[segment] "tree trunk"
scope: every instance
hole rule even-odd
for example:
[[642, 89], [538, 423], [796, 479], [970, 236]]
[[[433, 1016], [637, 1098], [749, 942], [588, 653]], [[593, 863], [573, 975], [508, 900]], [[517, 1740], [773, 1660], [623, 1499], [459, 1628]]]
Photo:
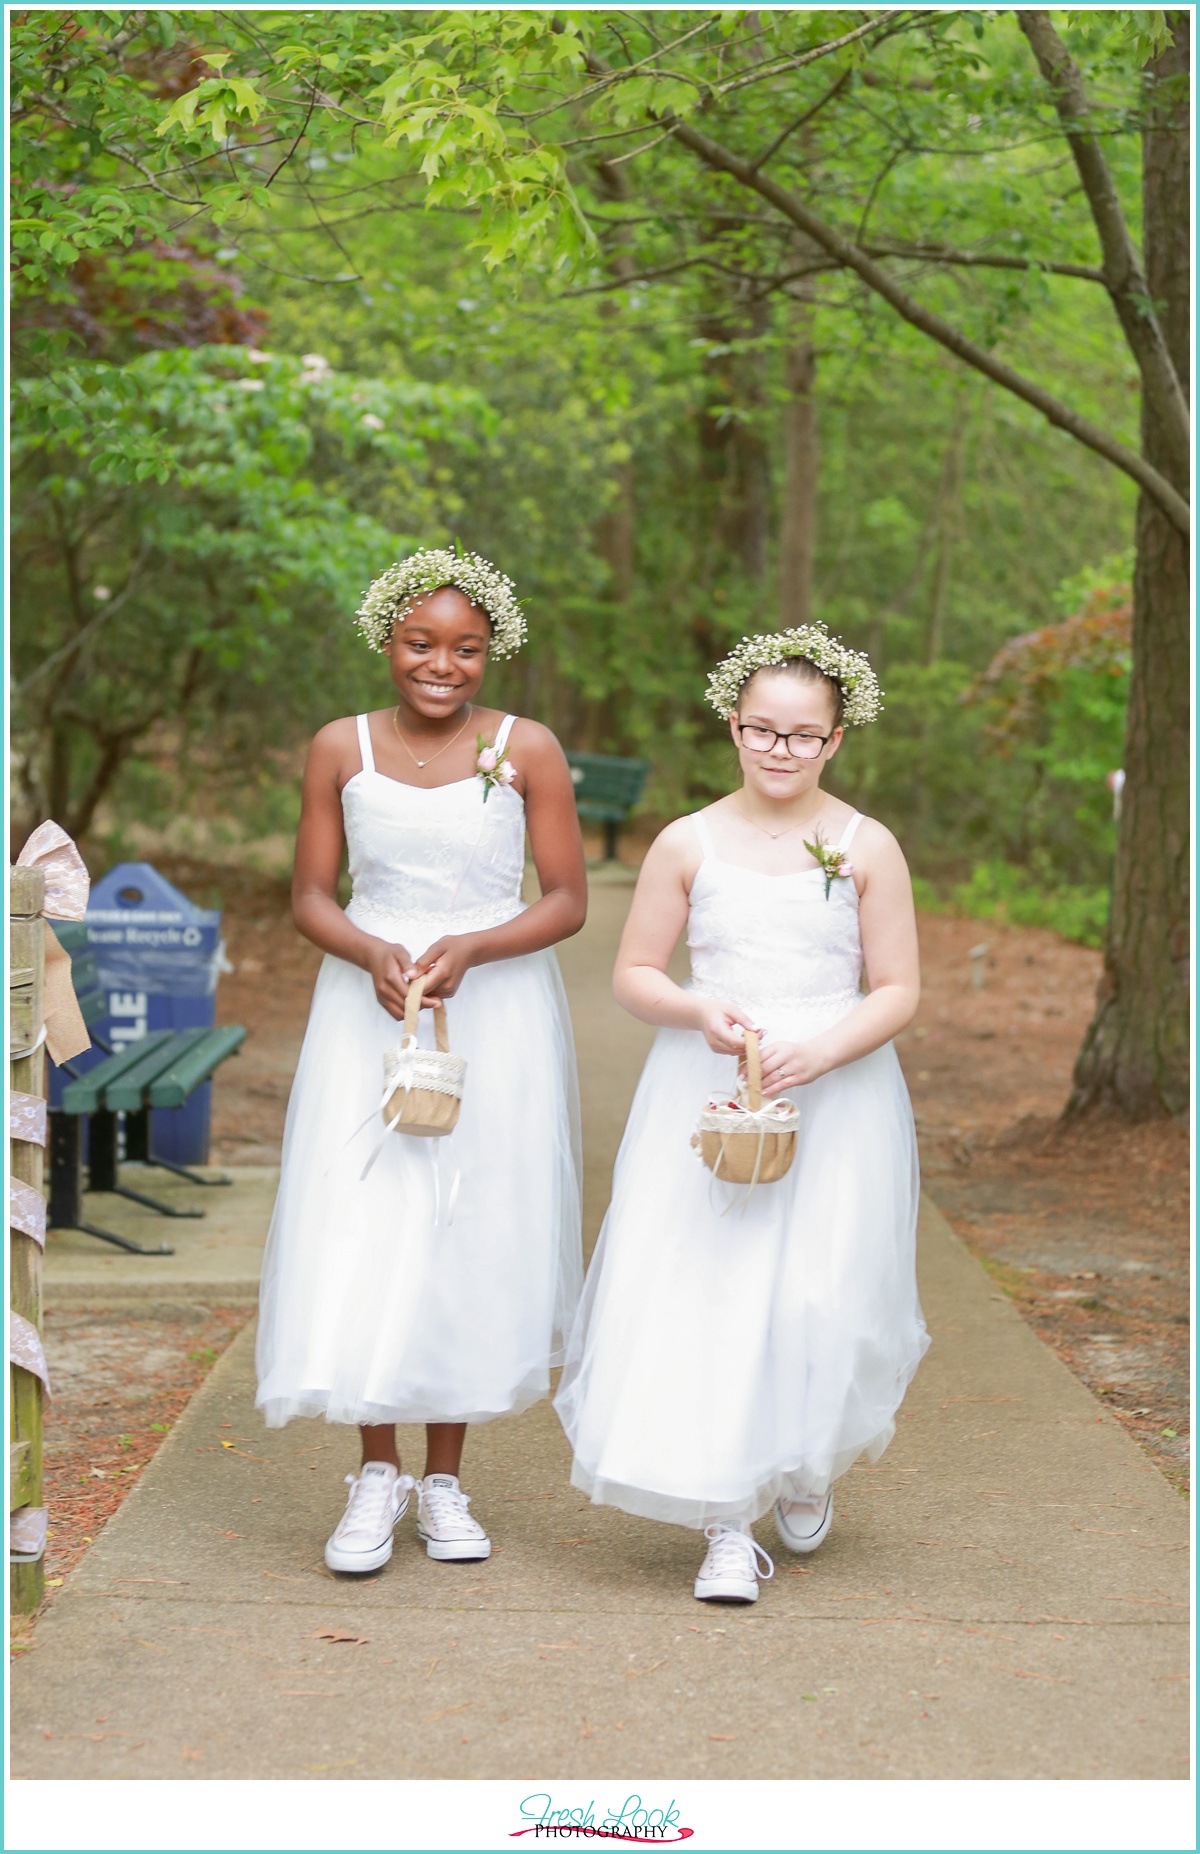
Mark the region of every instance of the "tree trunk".
[[[1189, 797], [1190, 595], [1188, 545], [1156, 501], [1143, 491], [1137, 510], [1133, 624], [1133, 666], [1124, 765], [1126, 776], [1117, 841], [1111, 910], [1096, 1012], [1078, 1059], [1068, 1114], [1108, 1107], [1135, 1118], [1184, 1114], [1189, 1101]], [[1155, 86], [1189, 71], [1189, 15], [1172, 13], [1173, 42], [1147, 66], [1147, 127], [1143, 135], [1144, 256], [1148, 284], [1178, 376], [1189, 391], [1189, 167], [1187, 98], [1175, 86], [1156, 98]], [[1185, 493], [1189, 485], [1171, 460], [1171, 448], [1147, 395], [1143, 402], [1142, 431], [1144, 457]]]
[[48, 815], [57, 820], [69, 815], [71, 800], [72, 752], [73, 739], [70, 723], [59, 719], [52, 723], [49, 742], [47, 775], [45, 781], [47, 797]]
[[811, 622], [816, 536], [818, 473], [818, 441], [815, 398], [816, 354], [813, 338], [814, 305], [806, 295], [797, 299], [793, 314], [792, 344], [786, 355], [787, 402], [785, 412], [785, 475], [779, 561], [779, 607], [781, 628], [801, 627]]
[[[706, 541], [715, 539], [718, 553], [733, 557], [747, 579], [756, 583], [765, 575], [770, 528], [770, 483], [768, 450], [762, 433], [765, 357], [758, 340], [769, 328], [769, 306], [762, 296], [746, 301], [747, 292], [739, 287], [733, 304], [727, 299], [703, 315], [699, 322], [700, 337], [717, 349], [703, 363], [708, 385], [699, 423], [701, 480], [708, 487], [702, 518], [704, 532], [700, 539], [700, 555], [711, 559]], [[739, 353], [730, 352], [734, 342], [754, 342]]]
[[[764, 399], [765, 353], [760, 345], [753, 346], [741, 358], [741, 400], [748, 416], [735, 425], [735, 452], [737, 472], [737, 526], [741, 564], [749, 580], [760, 581], [766, 572], [770, 531], [770, 469], [767, 443], [761, 427]], [[757, 295], [750, 306], [749, 331], [755, 341], [766, 334], [769, 326], [769, 308], [766, 299]]]
[[[633, 454], [627, 438], [627, 455], [613, 467], [613, 498], [595, 525], [596, 549], [608, 567], [611, 596], [617, 606], [626, 606], [634, 592], [636, 553], [636, 508]], [[603, 695], [584, 697], [572, 702], [573, 713], [569, 731], [564, 737], [575, 747], [586, 752], [620, 751], [623, 744], [621, 706], [613, 690]], [[597, 172], [605, 197], [616, 204], [627, 204], [631, 191], [628, 168], [600, 161]], [[608, 259], [611, 275], [622, 280], [629, 278], [634, 270], [625, 229], [616, 230]], [[615, 325], [622, 313], [616, 298], [607, 297], [602, 304], [601, 315]]]
[[[622, 604], [630, 598], [634, 586], [636, 518], [633, 460], [631, 454], [615, 466], [615, 497], [598, 524], [597, 541], [599, 550], [610, 569], [614, 597]], [[606, 198], [621, 204], [627, 203], [631, 192], [627, 168], [601, 161], [597, 167]], [[610, 254], [609, 267], [614, 278], [627, 279], [634, 269], [626, 232], [618, 232]], [[602, 306], [602, 316], [615, 322], [620, 313], [617, 302], [610, 296]]]
[[936, 509], [937, 542], [926, 643], [926, 664], [932, 668], [943, 655], [946, 611], [948, 607], [955, 547], [960, 535], [962, 519], [962, 487], [968, 411], [968, 404], [963, 382], [958, 382], [954, 421], [943, 464]]

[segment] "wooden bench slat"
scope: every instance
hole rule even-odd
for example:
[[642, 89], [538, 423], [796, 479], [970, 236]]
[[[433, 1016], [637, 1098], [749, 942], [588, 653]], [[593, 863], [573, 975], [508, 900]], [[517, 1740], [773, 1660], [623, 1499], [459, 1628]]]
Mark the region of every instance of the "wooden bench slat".
[[68, 1084], [63, 1093], [62, 1110], [70, 1115], [96, 1112], [105, 1105], [104, 1096], [109, 1084], [144, 1062], [175, 1034], [164, 1030], [152, 1033], [111, 1056]]
[[582, 816], [622, 822], [640, 797], [650, 765], [646, 760], [571, 751], [567, 755], [575, 789], [577, 809]]
[[135, 1046], [147, 1052], [142, 1061], [126, 1069], [105, 1086], [104, 1105], [112, 1112], [137, 1112], [146, 1104], [150, 1087], [199, 1039], [208, 1034], [203, 1028], [184, 1031], [165, 1032], [165, 1042], [158, 1042], [153, 1050], [149, 1049], [150, 1037], [145, 1037]]
[[77, 992], [77, 1001], [85, 1026], [89, 1028], [102, 1021], [109, 1015], [107, 993], [101, 989], [88, 989]]
[[226, 1057], [234, 1053], [246, 1036], [246, 1028], [239, 1026], [225, 1026], [193, 1033], [197, 1039], [187, 1048], [176, 1051], [168, 1068], [155, 1077], [149, 1088], [148, 1103], [153, 1108], [175, 1107], [183, 1104], [196, 1087], [206, 1080]]

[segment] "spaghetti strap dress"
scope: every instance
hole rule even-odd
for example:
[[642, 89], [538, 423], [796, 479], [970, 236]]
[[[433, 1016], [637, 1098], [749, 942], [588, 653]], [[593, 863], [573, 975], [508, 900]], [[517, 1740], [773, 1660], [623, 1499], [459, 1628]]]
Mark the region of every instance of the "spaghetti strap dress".
[[[280, 1182], [263, 1263], [257, 1345], [258, 1405], [272, 1428], [304, 1414], [347, 1424], [486, 1420], [525, 1408], [549, 1393], [551, 1368], [560, 1363], [581, 1285], [580, 1146], [576, 1070], [565, 996], [554, 952], [544, 950], [471, 968], [445, 1006], [451, 1047], [467, 1064], [460, 1118], [452, 1134], [439, 1139], [387, 1133], [381, 1111], [384, 1053], [400, 1042], [401, 1026], [379, 1005], [369, 973], [331, 954], [321, 964], [286, 1118]], [[479, 776], [430, 789], [404, 784], [376, 770], [366, 715], [357, 719], [362, 765], [341, 792], [353, 892], [345, 913], [356, 925], [418, 956], [441, 935], [498, 927], [523, 911], [524, 799], [513, 786], [486, 787]], [[419, 1042], [433, 1047], [432, 1011], [420, 1015]], [[507, 715], [495, 740], [503, 748], [515, 718]]]
[[[895, 1414], [928, 1343], [914, 1279], [919, 1181], [913, 1114], [892, 1043], [788, 1092], [800, 1111], [796, 1156], [784, 1178], [747, 1190], [714, 1178], [691, 1147], [691, 1134], [711, 1092], [729, 1093], [735, 1078], [734, 1059], [714, 1053], [698, 1031], [662, 1028], [644, 1067], [616, 1162], [611, 1201], [591, 1264], [555, 1405], [574, 1450], [572, 1481], [594, 1499], [638, 1515], [692, 1527], [757, 1518], [779, 1497], [799, 1500], [821, 1492], [860, 1456], [878, 1459], [894, 1432]], [[827, 882], [819, 866], [774, 876], [720, 858], [703, 813], [695, 818], [702, 858], [689, 897], [690, 989], [740, 1005], [770, 1040], [802, 1041], [860, 1008], [863, 961], [855, 883], [850, 875]], [[848, 850], [860, 819], [855, 813], [837, 846]]]

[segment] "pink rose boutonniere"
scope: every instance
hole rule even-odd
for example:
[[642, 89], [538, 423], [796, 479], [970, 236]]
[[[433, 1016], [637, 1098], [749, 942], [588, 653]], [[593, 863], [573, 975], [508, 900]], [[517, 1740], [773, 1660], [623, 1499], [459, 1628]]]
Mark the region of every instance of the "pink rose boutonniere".
[[804, 839], [804, 847], [813, 855], [825, 878], [825, 897], [828, 901], [834, 879], [852, 877], [853, 867], [843, 849], [829, 846], [819, 835], [814, 843]]
[[500, 750], [485, 743], [483, 735], [479, 733], [477, 740], [476, 774], [484, 783], [483, 799], [485, 803], [493, 787], [511, 785], [517, 776], [516, 770], [508, 759], [507, 746]]

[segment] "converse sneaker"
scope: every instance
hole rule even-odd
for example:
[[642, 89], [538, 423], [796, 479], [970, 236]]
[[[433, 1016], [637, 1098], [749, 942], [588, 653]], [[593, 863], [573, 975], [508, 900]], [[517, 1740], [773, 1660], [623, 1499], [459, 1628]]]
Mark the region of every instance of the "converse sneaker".
[[833, 1514], [832, 1489], [803, 1501], [778, 1499], [773, 1507], [777, 1532], [783, 1544], [791, 1551], [797, 1553], [813, 1552], [823, 1541], [831, 1528]]
[[775, 1568], [770, 1557], [750, 1534], [725, 1524], [712, 1524], [705, 1529], [705, 1536], [709, 1543], [708, 1551], [694, 1585], [694, 1596], [700, 1600], [754, 1602], [759, 1598], [758, 1577], [771, 1578]]
[[344, 1477], [351, 1489], [346, 1510], [325, 1547], [325, 1563], [332, 1571], [362, 1573], [378, 1569], [390, 1559], [393, 1549], [393, 1529], [407, 1509], [409, 1494], [415, 1483], [412, 1476], [400, 1473], [394, 1465], [386, 1462], [371, 1461], [364, 1464], [359, 1475]]
[[468, 1514], [470, 1497], [462, 1493], [457, 1476], [434, 1472], [418, 1483], [418, 1534], [425, 1541], [428, 1557], [441, 1561], [480, 1560], [490, 1557], [491, 1547], [490, 1540], [481, 1525]]

